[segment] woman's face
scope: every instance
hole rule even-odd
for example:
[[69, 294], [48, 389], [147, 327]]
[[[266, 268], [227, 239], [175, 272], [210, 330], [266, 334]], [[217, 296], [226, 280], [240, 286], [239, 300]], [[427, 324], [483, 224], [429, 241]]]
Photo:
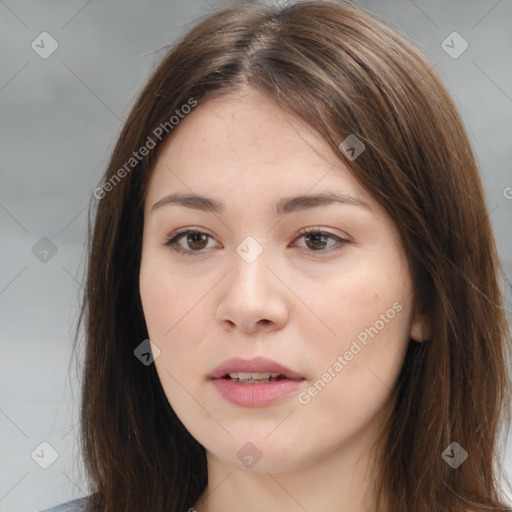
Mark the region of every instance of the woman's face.
[[231, 94], [209, 100], [195, 108], [174, 130], [171, 141], [162, 148], [150, 182], [146, 200], [140, 280], [141, 299], [150, 339], [160, 352], [154, 351], [156, 369], [167, 398], [185, 427], [212, 455], [228, 464], [258, 472], [276, 472], [304, 468], [347, 450], [367, 451], [380, 433], [390, 405], [389, 399], [411, 337], [420, 340], [423, 335], [421, 319], [414, 314], [413, 287], [404, 251], [394, 223], [317, 135], [264, 96], [252, 92]]

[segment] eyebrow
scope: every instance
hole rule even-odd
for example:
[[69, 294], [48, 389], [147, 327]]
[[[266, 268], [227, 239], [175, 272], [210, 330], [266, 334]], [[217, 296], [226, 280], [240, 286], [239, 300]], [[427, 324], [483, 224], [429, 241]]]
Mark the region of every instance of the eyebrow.
[[[321, 206], [325, 206], [338, 203], [339, 204], [356, 206], [371, 210], [371, 208], [367, 203], [349, 195], [331, 192], [318, 193], [318, 194], [287, 197], [280, 199], [274, 206], [274, 212], [279, 215], [305, 210]], [[220, 213], [224, 212], [224, 205], [215, 199], [193, 194], [173, 193], [162, 198], [153, 205], [151, 210], [153, 211], [168, 205], [180, 205], [188, 208], [207, 212]]]

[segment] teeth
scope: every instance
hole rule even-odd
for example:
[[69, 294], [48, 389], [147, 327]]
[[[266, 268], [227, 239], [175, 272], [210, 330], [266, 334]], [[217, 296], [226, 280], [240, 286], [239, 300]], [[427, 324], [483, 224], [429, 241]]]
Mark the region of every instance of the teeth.
[[232, 372], [228, 375], [233, 379], [246, 380], [261, 380], [276, 379], [281, 374], [272, 372], [255, 373], [241, 372]]

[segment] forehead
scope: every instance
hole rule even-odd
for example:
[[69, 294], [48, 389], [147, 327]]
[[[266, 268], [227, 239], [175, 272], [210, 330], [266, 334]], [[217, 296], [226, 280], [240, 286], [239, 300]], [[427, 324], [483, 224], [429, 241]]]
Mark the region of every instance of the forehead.
[[253, 202], [259, 199], [276, 200], [284, 195], [303, 194], [335, 190], [348, 195], [360, 195], [363, 200], [372, 201], [369, 195], [355, 179], [325, 141], [310, 127], [296, 117], [286, 112], [272, 99], [260, 93], [248, 91], [230, 93], [207, 100], [199, 105], [182, 120], [161, 149], [149, 185], [147, 202], [152, 204], [165, 193], [176, 190], [192, 194], [250, 198]]

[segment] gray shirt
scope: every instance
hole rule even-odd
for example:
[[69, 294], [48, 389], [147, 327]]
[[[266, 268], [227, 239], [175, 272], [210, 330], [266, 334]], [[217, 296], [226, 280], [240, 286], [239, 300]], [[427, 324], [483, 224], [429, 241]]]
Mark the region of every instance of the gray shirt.
[[86, 512], [86, 508], [88, 497], [84, 497], [76, 499], [57, 505], [51, 508], [40, 511], [41, 512]]

